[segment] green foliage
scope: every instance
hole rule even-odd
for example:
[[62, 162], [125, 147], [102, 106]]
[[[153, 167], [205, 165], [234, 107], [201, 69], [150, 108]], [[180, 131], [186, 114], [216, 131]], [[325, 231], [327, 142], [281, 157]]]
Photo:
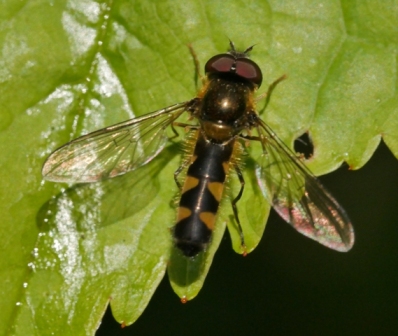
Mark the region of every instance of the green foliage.
[[[226, 6], [224, 2], [166, 1], [75, 1], [38, 1], [10, 2], [1, 4], [0, 143], [2, 178], [0, 194], [2, 219], [0, 226], [2, 240], [1, 277], [1, 334], [30, 335], [93, 335], [109, 301], [116, 319], [126, 324], [132, 324], [146, 307], [170, 260], [169, 276], [177, 295], [193, 298], [199, 292], [227, 223], [231, 232], [234, 248], [239, 253], [239, 234], [229, 220], [230, 210], [226, 203], [214, 240], [203, 260], [184, 262], [172, 248], [169, 229], [174, 221], [173, 201], [177, 191], [172, 176], [180, 161], [178, 145], [172, 145], [144, 169], [100, 184], [69, 186], [41, 181], [41, 165], [52, 150], [81, 134], [191, 98], [195, 95], [194, 67], [186, 45], [191, 42], [202, 65], [209, 57], [226, 49], [228, 36], [240, 49], [256, 43], [252, 56], [263, 70], [264, 82], [260, 92], [265, 92], [268, 84], [285, 73], [289, 76], [274, 92], [269, 108], [263, 114], [264, 119], [288, 145], [298, 136], [309, 130], [316, 152], [308, 163], [316, 175], [332, 171], [345, 161], [355, 170], [367, 162], [383, 137], [394, 154], [398, 157], [398, 98], [395, 91], [398, 1], [232, 1]], [[263, 231], [268, 210], [255, 194], [257, 186], [252, 176], [246, 175], [248, 188], [240, 205], [249, 252], [257, 245]]]

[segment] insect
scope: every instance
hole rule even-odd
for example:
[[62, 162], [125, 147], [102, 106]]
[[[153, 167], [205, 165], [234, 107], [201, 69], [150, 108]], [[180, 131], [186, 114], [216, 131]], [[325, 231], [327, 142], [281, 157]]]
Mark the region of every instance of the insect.
[[[49, 181], [78, 183], [95, 182], [123, 174], [145, 165], [161, 152], [170, 139], [165, 132], [170, 126], [177, 137], [176, 127], [184, 127], [194, 148], [174, 174], [175, 181], [181, 192], [173, 234], [174, 243], [186, 257], [193, 257], [205, 249], [210, 240], [216, 221], [220, 202], [225, 193], [225, 185], [228, 179], [238, 177], [241, 189], [231, 202], [234, 217], [241, 234], [241, 243], [244, 250], [244, 237], [238, 216], [238, 202], [243, 193], [245, 184], [242, 172], [243, 167], [237, 159], [244, 149], [243, 143], [260, 143], [262, 152], [256, 163], [255, 174], [263, 194], [279, 215], [301, 233], [330, 248], [340, 251], [350, 251], [354, 241], [353, 228], [344, 210], [322, 186], [297, 155], [286, 146], [256, 112], [255, 95], [262, 82], [262, 73], [259, 67], [248, 55], [253, 46], [242, 52], [236, 50], [234, 44], [230, 41], [230, 50], [226, 53], [215, 55], [207, 61], [203, 86], [195, 98], [156, 111], [82, 136], [57, 149], [47, 158], [42, 170], [43, 177]], [[266, 94], [268, 103], [272, 90], [285, 77], [281, 77], [270, 86]], [[179, 118], [188, 113], [191, 124], [179, 122]], [[179, 183], [178, 175], [187, 168], [184, 184]]]

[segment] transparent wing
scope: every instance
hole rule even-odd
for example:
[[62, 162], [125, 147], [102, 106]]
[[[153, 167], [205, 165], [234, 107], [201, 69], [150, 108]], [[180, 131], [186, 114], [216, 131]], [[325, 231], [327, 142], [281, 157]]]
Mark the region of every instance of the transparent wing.
[[282, 218], [289, 223], [299, 232], [332, 249], [343, 252], [350, 250], [354, 242], [354, 232], [350, 221], [344, 210], [302, 162], [275, 134], [266, 123], [259, 120], [260, 125], [258, 131], [263, 144], [264, 151], [259, 160], [256, 170], [256, 175], [263, 193], [273, 207]]
[[91, 133], [80, 137], [59, 148], [48, 157], [42, 169], [42, 175], [47, 180], [58, 182], [66, 182], [77, 183], [94, 182], [126, 173], [145, 164], [155, 157], [164, 147], [168, 139], [165, 132], [167, 127], [186, 110], [189, 101], [174, 105]]

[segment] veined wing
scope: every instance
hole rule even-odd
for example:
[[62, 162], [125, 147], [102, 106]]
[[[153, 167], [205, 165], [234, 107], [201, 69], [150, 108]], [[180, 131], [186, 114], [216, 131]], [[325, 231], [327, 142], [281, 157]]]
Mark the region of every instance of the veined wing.
[[299, 232], [332, 249], [343, 252], [350, 250], [354, 242], [354, 232], [350, 221], [344, 210], [303, 163], [275, 134], [264, 122], [259, 120], [260, 125], [258, 131], [265, 150], [258, 161], [259, 165], [256, 169], [256, 175], [263, 193], [273, 207], [282, 218], [289, 223]]
[[75, 139], [53, 152], [46, 161], [42, 169], [42, 174], [45, 179], [56, 182], [64, 182], [77, 183], [94, 182], [120, 175], [144, 165], [155, 157], [164, 147], [168, 139], [165, 132], [167, 127], [186, 110], [189, 101], [170, 106], [166, 108], [93, 132]]

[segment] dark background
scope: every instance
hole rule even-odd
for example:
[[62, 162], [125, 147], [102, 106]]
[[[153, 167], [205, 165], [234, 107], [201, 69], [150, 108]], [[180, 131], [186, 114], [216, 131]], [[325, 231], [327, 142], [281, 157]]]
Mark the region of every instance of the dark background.
[[330, 250], [297, 233], [273, 212], [269, 218], [263, 239], [257, 249], [245, 259], [233, 252], [227, 233], [215, 257], [203, 288], [197, 298], [183, 305], [171, 289], [166, 275], [155, 293], [148, 307], [136, 323], [123, 329], [113, 318], [109, 308], [96, 335], [251, 335], [396, 335], [398, 330], [398, 163], [383, 143], [368, 163], [359, 171], [349, 171], [346, 165], [337, 171], [320, 179], [345, 208], [355, 226], [356, 242], [350, 253], [341, 253]]

